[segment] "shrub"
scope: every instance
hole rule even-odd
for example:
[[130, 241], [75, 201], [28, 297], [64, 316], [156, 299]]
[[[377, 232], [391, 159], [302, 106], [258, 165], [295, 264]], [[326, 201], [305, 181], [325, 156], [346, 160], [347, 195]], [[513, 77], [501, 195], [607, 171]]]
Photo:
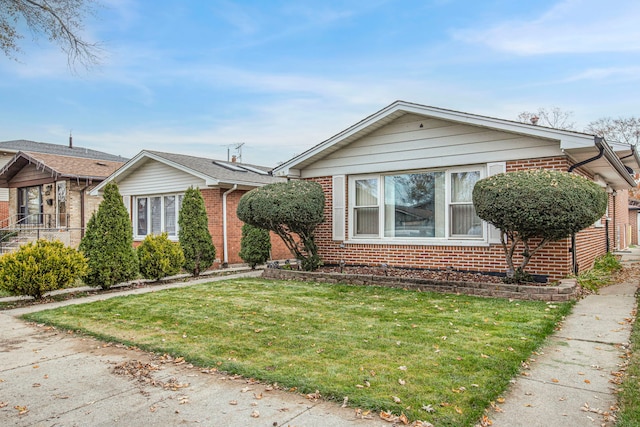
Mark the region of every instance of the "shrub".
[[194, 276], [198, 276], [203, 271], [210, 267], [215, 262], [216, 249], [212, 242], [212, 239], [208, 227], [208, 220], [205, 205], [201, 193], [199, 189], [190, 187], [185, 193], [179, 213], [179, 240], [185, 259], [183, 266], [188, 271]]
[[133, 232], [130, 219], [121, 197], [116, 183], [110, 182], [104, 188], [103, 200], [88, 222], [85, 234], [81, 241], [79, 248], [88, 260], [88, 270], [83, 279], [86, 284], [92, 286], [99, 286], [106, 290], [115, 284], [135, 279], [138, 275], [138, 261], [133, 244]]
[[[560, 240], [594, 224], [605, 212], [608, 199], [606, 192], [592, 181], [575, 174], [551, 170], [526, 170], [495, 175], [478, 181], [473, 190], [473, 203], [478, 216], [501, 230], [501, 240], [509, 271], [524, 273], [524, 269], [535, 254], [550, 242]], [[518, 245], [523, 245], [522, 261], [518, 267], [514, 266], [513, 256]], [[539, 239], [534, 247], [533, 239]]]
[[256, 265], [264, 263], [269, 259], [271, 248], [270, 234], [269, 230], [253, 226], [249, 224], [244, 224], [242, 228], [242, 234], [240, 256], [252, 269], [255, 269]]
[[12, 295], [27, 295], [38, 299], [48, 292], [68, 287], [87, 271], [87, 262], [83, 255], [74, 249], [66, 246], [61, 242], [55, 241], [38, 240], [22, 246], [18, 251], [0, 256], [0, 287]]
[[184, 262], [184, 258], [181, 247], [178, 243], [169, 240], [167, 233], [163, 233], [160, 235], [148, 235], [138, 247], [137, 252], [140, 265], [140, 273], [144, 278], [158, 280], [161, 278], [179, 273]]
[[318, 182], [299, 180], [294, 180], [288, 182], [274, 183], [252, 190], [244, 195], [238, 204], [237, 213], [240, 220], [257, 227], [270, 230], [277, 234], [296, 258], [301, 261], [303, 270], [309, 271], [317, 269], [322, 263], [315, 240], [315, 228], [324, 221], [324, 211], [325, 197], [321, 186]]

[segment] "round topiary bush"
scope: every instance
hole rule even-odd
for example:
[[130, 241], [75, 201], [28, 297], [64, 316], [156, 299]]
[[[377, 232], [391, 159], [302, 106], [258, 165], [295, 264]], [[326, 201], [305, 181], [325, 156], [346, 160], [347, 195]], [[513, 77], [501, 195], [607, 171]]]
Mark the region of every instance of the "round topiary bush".
[[[501, 230], [501, 239], [509, 269], [516, 274], [521, 274], [532, 256], [548, 243], [566, 238], [592, 225], [605, 214], [608, 201], [608, 197], [605, 191], [592, 181], [577, 174], [553, 170], [539, 169], [511, 172], [491, 176], [478, 181], [473, 190], [473, 202], [477, 215]], [[514, 269], [513, 256], [519, 243], [523, 245], [521, 265]]]
[[45, 293], [70, 286], [79, 278], [84, 275], [87, 269], [87, 262], [83, 255], [74, 249], [66, 246], [61, 241], [53, 241], [40, 240], [21, 246], [18, 251], [0, 256], [0, 288], [13, 295], [24, 295], [40, 299]]
[[184, 257], [179, 244], [169, 240], [167, 233], [163, 233], [160, 235], [147, 235], [137, 250], [140, 267], [140, 273], [144, 278], [158, 280], [164, 277], [179, 273], [184, 262]]

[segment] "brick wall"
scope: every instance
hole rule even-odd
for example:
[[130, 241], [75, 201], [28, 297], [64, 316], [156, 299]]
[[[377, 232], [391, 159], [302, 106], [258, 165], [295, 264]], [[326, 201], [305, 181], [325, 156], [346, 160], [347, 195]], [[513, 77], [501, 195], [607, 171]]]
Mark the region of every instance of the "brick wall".
[[635, 209], [631, 209], [633, 210], [629, 210], [629, 218], [631, 229], [631, 233], [632, 233], [631, 237], [630, 244], [634, 245], [638, 245], [638, 225], [637, 227], [638, 219], [638, 211]]
[[[343, 261], [350, 265], [377, 265], [384, 263], [392, 266], [418, 268], [441, 269], [448, 267], [463, 271], [494, 272], [504, 273], [507, 268], [504, 252], [501, 245], [477, 246], [387, 244], [347, 243], [332, 240], [332, 177], [313, 178], [323, 186], [326, 198], [325, 213], [327, 220], [317, 228], [317, 241], [324, 264], [337, 264]], [[570, 238], [562, 241], [550, 243], [533, 257], [527, 267], [529, 273], [545, 276], [550, 280], [555, 281], [571, 274], [573, 263]], [[604, 227], [591, 227], [576, 234], [576, 245], [577, 263], [580, 271], [590, 269], [596, 257], [606, 252], [606, 236]], [[566, 157], [551, 157], [508, 162], [506, 170], [511, 171], [534, 168], [546, 168], [566, 171], [572, 165]], [[519, 263], [522, 258], [515, 255], [514, 262]], [[515, 254], [522, 252], [523, 247], [519, 247]], [[617, 214], [621, 209], [617, 206], [616, 217], [621, 217]], [[586, 175], [577, 169], [576, 173]], [[627, 213], [626, 223], [630, 222]]]
[[[202, 189], [201, 192], [204, 200], [208, 218], [208, 226], [216, 252], [217, 264], [221, 263], [224, 259], [223, 209], [222, 204], [224, 189]], [[242, 227], [243, 223], [237, 216], [236, 211], [240, 198], [248, 191], [242, 190], [237, 190], [227, 194], [227, 238], [228, 264], [244, 263], [239, 254], [241, 246]], [[271, 258], [276, 260], [287, 259], [291, 259], [292, 256], [280, 238], [276, 235], [272, 233], [271, 238], [272, 250], [272, 254]]]

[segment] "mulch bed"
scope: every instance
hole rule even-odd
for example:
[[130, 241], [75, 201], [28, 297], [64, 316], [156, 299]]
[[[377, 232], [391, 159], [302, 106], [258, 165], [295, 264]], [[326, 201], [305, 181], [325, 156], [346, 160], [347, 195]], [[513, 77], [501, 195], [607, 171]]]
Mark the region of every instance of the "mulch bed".
[[339, 266], [322, 266], [317, 271], [323, 273], [335, 273], [365, 275], [375, 276], [373, 275], [408, 278], [417, 278], [436, 281], [457, 282], [492, 283], [503, 283], [503, 278], [499, 276], [478, 273], [454, 271], [432, 270], [389, 267], [385, 268], [381, 267], [361, 266], [346, 266], [341, 269]]

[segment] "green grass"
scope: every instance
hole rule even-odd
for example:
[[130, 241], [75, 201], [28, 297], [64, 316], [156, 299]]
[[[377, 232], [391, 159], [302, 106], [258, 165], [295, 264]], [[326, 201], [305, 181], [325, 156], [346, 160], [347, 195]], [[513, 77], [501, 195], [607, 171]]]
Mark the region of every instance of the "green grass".
[[[351, 405], [362, 409], [385, 410], [430, 422], [438, 426], [473, 426], [491, 403], [504, 392], [511, 378], [519, 372], [520, 366], [554, 329], [556, 322], [569, 312], [571, 304], [513, 301], [410, 291], [389, 288], [272, 281], [261, 279], [239, 279], [205, 284], [135, 296], [126, 296], [89, 304], [77, 305], [26, 315], [27, 319], [84, 332], [105, 340], [120, 342], [152, 351], [180, 356], [199, 366], [211, 367], [291, 388], [303, 393], [319, 392], [326, 398], [342, 402], [347, 395]], [[432, 413], [423, 410], [428, 404], [436, 410]]]
[[612, 283], [613, 279], [613, 273], [620, 271], [622, 269], [622, 265], [618, 259], [612, 253], [608, 253], [595, 260], [593, 268], [579, 274], [576, 278], [578, 283], [581, 287], [597, 293], [599, 289]]
[[[618, 397], [620, 409], [618, 416], [617, 427], [635, 427], [640, 426], [640, 353], [638, 350], [640, 347], [640, 325], [636, 322], [634, 325], [630, 340], [631, 344], [631, 352], [621, 388]], [[637, 294], [637, 300], [640, 305], [640, 294]]]

